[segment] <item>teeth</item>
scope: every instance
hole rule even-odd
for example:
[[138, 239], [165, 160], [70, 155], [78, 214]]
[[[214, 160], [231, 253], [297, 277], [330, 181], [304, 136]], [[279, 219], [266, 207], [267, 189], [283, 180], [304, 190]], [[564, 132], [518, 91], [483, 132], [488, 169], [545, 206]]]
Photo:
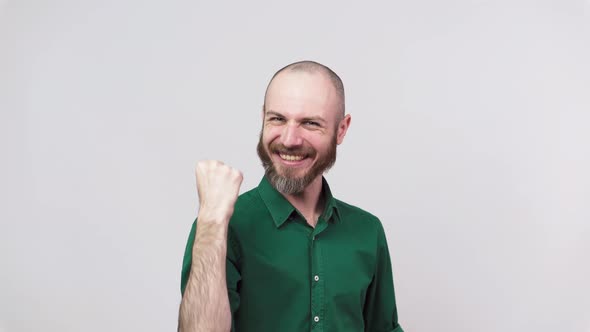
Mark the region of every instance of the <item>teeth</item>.
[[301, 156], [289, 155], [284, 154], [280, 154], [280, 157], [285, 160], [292, 161], [298, 161], [303, 159], [305, 157]]

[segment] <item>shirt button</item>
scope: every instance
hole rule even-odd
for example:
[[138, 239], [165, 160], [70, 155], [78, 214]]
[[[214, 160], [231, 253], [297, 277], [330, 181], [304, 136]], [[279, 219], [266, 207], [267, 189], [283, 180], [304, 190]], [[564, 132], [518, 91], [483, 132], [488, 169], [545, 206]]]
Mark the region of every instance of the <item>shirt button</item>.
[[314, 279], [316, 282], [319, 281], [319, 277], [320, 276], [316, 275], [315, 274]]
[[317, 316], [315, 316], [314, 319], [315, 322], [319, 322], [319, 317]]

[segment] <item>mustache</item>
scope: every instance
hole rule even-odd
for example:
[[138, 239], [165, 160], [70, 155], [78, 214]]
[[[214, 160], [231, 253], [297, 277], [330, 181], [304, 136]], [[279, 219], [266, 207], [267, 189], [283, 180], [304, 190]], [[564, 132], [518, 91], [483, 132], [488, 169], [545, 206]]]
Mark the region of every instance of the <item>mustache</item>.
[[314, 156], [316, 152], [313, 148], [309, 147], [302, 146], [298, 147], [287, 147], [280, 143], [273, 143], [269, 146], [269, 150], [273, 153], [280, 153], [284, 154], [291, 153], [297, 154], [299, 155]]

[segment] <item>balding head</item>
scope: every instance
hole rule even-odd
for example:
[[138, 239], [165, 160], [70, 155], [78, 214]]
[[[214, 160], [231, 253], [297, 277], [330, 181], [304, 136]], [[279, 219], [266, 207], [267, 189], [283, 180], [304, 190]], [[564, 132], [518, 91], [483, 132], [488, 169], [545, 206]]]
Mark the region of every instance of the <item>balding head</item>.
[[328, 67], [312, 61], [302, 61], [288, 65], [274, 74], [266, 90], [263, 113], [263, 124], [257, 151], [265, 170], [265, 174], [275, 189], [284, 194], [299, 195], [314, 183], [316, 188], [321, 186], [323, 173], [335, 163], [337, 145], [341, 144], [349, 126], [351, 117], [344, 114], [344, 91], [341, 79]]
[[295, 73], [298, 72], [302, 72], [312, 74], [319, 74], [323, 75], [330, 80], [339, 100], [338, 107], [339, 118], [342, 119], [345, 114], [345, 95], [342, 81], [338, 75], [328, 67], [322, 64], [308, 60], [304, 60], [287, 65], [276, 72], [272, 77], [267, 87], [265, 94], [265, 104], [269, 88], [273, 81], [279, 74], [291, 72]]

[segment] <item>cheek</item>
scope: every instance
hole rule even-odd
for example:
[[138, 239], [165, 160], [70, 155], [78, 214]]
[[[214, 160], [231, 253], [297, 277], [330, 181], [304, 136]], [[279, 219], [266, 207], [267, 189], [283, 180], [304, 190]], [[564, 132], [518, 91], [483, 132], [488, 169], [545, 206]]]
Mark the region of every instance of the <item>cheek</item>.
[[265, 147], [266, 147], [273, 141], [277, 139], [280, 135], [280, 132], [275, 128], [267, 127], [263, 129], [262, 136], [262, 142]]
[[280, 128], [276, 126], [267, 125], [269, 126], [265, 126], [262, 132], [262, 140], [266, 142], [271, 142], [281, 136], [281, 128]]
[[306, 142], [317, 151], [324, 151], [328, 149], [331, 142], [330, 138], [325, 135], [309, 135], [309, 136], [305, 138]]

